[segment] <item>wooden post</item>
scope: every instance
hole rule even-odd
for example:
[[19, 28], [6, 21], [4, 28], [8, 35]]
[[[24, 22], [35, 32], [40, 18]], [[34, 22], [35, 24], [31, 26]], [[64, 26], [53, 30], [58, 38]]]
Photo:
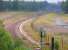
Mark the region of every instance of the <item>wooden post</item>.
[[64, 48], [63, 45], [64, 45], [63, 42], [64, 44], [63, 39], [63, 34], [62, 37], [61, 41], [62, 45], [62, 49]]
[[51, 50], [54, 50], [54, 37], [52, 37], [52, 39], [51, 42], [52, 40]]
[[41, 37], [40, 42], [41, 48], [39, 49], [44, 50], [45, 50], [45, 32], [44, 31], [40, 31], [40, 39]]

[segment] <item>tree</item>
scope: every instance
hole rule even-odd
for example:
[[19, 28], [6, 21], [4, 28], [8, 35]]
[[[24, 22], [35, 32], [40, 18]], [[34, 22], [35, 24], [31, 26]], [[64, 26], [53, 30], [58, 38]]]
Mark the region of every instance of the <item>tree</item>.
[[62, 6], [61, 4], [62, 7], [62, 11], [63, 9], [64, 13], [68, 13], [68, 0], [64, 1], [66, 2], [62, 2]]
[[14, 0], [13, 3], [13, 8], [11, 9], [15, 10], [18, 10], [18, 0]]
[[3, 0], [0, 0], [0, 11], [3, 11]]

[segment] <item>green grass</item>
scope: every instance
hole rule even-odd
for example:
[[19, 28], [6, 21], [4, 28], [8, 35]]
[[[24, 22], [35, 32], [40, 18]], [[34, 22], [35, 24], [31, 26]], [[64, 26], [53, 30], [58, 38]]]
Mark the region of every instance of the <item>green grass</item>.
[[0, 50], [31, 50], [31, 48], [27, 47], [22, 40], [17, 37], [13, 38], [12, 34], [10, 32], [6, 31], [3, 25], [3, 23], [4, 22], [0, 21]]

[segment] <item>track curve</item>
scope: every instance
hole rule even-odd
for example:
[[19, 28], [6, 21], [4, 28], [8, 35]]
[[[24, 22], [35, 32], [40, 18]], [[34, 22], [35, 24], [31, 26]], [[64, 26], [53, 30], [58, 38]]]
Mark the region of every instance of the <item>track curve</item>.
[[28, 40], [32, 43], [38, 45], [40, 44], [33, 39], [31, 39], [33, 38], [29, 36], [28, 37], [27, 32], [25, 32], [23, 28], [25, 26], [23, 25], [33, 20], [31, 19], [29, 19], [25, 21], [20, 24], [19, 28], [20, 34], [21, 34]]

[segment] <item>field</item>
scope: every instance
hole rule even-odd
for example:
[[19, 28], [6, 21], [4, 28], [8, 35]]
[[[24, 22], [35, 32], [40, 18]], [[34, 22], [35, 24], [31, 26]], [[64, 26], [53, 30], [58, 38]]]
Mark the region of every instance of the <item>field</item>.
[[[46, 33], [44, 38], [44, 42], [49, 44], [50, 45], [45, 45], [45, 49], [50, 50], [51, 48], [51, 40], [53, 36], [55, 39], [55, 41], [58, 41], [59, 49], [60, 50], [67, 50], [68, 48], [68, 38], [67, 40], [68, 36], [68, 32], [67, 31], [65, 32], [66, 31], [62, 32], [63, 30], [60, 31], [52, 30], [53, 29], [56, 27], [55, 24], [56, 26], [55, 22], [56, 18], [60, 18], [61, 19], [66, 23], [68, 22], [68, 15], [67, 14], [63, 14], [49, 13], [46, 14], [45, 12], [44, 14], [39, 16], [37, 14], [39, 13], [35, 12], [0, 12], [0, 19], [3, 20], [3, 24], [4, 24], [6, 30], [10, 32], [15, 39], [15, 36], [19, 37], [20, 39], [24, 41], [26, 46], [29, 47], [33, 48], [34, 46], [35, 48], [39, 47], [40, 44], [39, 45], [31, 43], [28, 39], [29, 38], [24, 36], [25, 33], [23, 31], [22, 35], [21, 33], [18, 26], [20, 26], [22, 23], [23, 22], [27, 21], [27, 22], [23, 25], [22, 26], [22, 30], [24, 30], [28, 36], [34, 40], [35, 41], [39, 43], [40, 43], [40, 38], [41, 39], [40, 35], [40, 31], [38, 30], [40, 26], [41, 28], [41, 26], [47, 31], [43, 31]], [[33, 20], [29, 21], [26, 20], [29, 20], [31, 19]], [[35, 16], [35, 20], [34, 17], [31, 16]], [[68, 31], [68, 28], [67, 29]]]
[[[25, 31], [28, 32], [28, 35], [31, 36], [32, 38], [35, 39], [35, 41], [39, 42], [40, 41], [40, 33], [36, 29], [38, 29], [38, 26], [43, 25], [45, 28], [51, 28], [52, 25], [54, 27], [53, 25], [55, 25], [55, 21], [54, 21], [56, 17], [58, 17], [64, 20], [64, 22], [68, 22], [68, 15], [61, 15], [62, 14], [48, 13], [48, 14], [44, 14], [45, 15], [40, 16], [31, 22], [29, 22], [24, 25], [24, 29]], [[64, 33], [62, 33], [62, 30], [60, 32], [56, 32], [54, 33], [54, 31], [51, 32], [49, 31], [48, 30], [46, 31], [46, 37], [45, 37], [45, 41], [46, 43], [50, 43], [51, 46], [51, 38], [53, 36], [55, 37], [55, 41], [58, 41], [59, 44], [59, 50], [64, 50], [64, 49], [67, 50], [68, 49], [68, 43], [66, 43], [68, 40], [67, 38], [68, 38], [68, 35]], [[33, 24], [33, 28], [32, 28], [32, 24]], [[49, 45], [48, 48], [50, 48]], [[33, 23], [32, 23], [33, 22]], [[61, 33], [61, 34], [60, 33]], [[63, 35], [62, 35], [63, 34]], [[66, 40], [65, 39], [66, 39]], [[66, 43], [66, 44], [65, 44]], [[45, 45], [46, 46], [46, 45]]]

